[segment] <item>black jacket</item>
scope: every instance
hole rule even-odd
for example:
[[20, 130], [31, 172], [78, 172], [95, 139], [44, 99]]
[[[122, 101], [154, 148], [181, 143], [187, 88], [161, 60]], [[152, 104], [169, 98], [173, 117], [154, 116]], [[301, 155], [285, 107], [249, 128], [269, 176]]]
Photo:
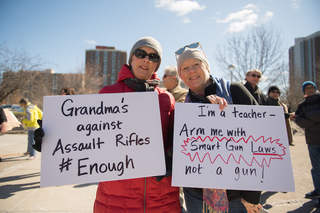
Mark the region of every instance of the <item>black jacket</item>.
[[320, 93], [318, 93], [312, 96], [307, 96], [303, 102], [299, 104], [299, 105], [295, 113], [298, 117], [295, 120], [298, 125], [302, 128], [305, 128], [305, 132], [306, 142], [307, 144], [320, 145]]
[[266, 95], [265, 95], [260, 91], [258, 86], [257, 85], [255, 89], [253, 89], [252, 85], [248, 82], [247, 81], [245, 85], [244, 85], [251, 94], [255, 99], [258, 103], [260, 105], [268, 105], [268, 101]]

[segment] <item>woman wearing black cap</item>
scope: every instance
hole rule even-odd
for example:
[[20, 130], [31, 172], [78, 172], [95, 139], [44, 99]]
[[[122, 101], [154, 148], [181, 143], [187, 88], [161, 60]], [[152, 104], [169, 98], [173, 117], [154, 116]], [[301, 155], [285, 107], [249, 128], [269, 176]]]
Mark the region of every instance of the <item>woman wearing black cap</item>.
[[281, 95], [280, 90], [277, 86], [270, 86], [268, 90], [268, 105], [277, 106], [282, 106], [284, 109], [285, 118], [289, 145], [294, 146], [293, 141], [293, 135], [291, 127], [290, 118], [293, 119], [294, 117], [294, 113], [289, 113], [289, 107], [280, 100], [279, 96]]

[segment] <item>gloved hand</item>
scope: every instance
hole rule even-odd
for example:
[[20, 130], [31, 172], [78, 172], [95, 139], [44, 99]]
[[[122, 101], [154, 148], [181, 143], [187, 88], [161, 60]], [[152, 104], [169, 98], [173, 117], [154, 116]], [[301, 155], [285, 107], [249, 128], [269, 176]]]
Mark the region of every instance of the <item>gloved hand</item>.
[[43, 138], [45, 134], [42, 128], [42, 120], [37, 120], [38, 124], [39, 124], [40, 128], [36, 129], [34, 132], [34, 138], [35, 144], [31, 146], [36, 150], [36, 151], [41, 152], [42, 141], [42, 137]]
[[166, 174], [163, 176], [157, 176], [156, 179], [158, 182], [162, 180], [164, 177], [168, 177], [172, 175], [172, 166], [173, 154], [173, 150], [171, 149], [169, 149], [165, 155], [166, 169]]

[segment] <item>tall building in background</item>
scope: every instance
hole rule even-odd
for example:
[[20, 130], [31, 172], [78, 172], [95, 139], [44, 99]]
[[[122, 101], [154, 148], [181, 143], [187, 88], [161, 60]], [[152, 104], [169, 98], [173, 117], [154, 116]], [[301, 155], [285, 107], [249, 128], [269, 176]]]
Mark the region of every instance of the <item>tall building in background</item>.
[[295, 78], [301, 79], [302, 82], [310, 80], [314, 82], [320, 89], [320, 31], [306, 37], [296, 38], [295, 41], [295, 45], [289, 49], [289, 59], [290, 81], [290, 86], [297, 86], [294, 83], [296, 79]]
[[115, 47], [100, 46], [96, 46], [96, 49], [86, 50], [85, 72], [86, 76], [86, 81], [88, 76], [96, 78], [102, 78], [102, 85], [96, 85], [101, 88], [106, 85], [108, 85], [116, 83], [117, 77], [120, 70], [123, 64], [127, 63], [127, 55], [126, 51], [115, 50]]

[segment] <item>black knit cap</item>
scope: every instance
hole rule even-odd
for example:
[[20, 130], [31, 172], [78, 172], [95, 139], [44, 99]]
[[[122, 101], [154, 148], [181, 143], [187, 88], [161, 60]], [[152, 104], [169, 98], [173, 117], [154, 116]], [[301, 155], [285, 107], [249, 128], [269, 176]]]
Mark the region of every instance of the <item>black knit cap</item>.
[[274, 90], [278, 90], [280, 95], [281, 95], [280, 89], [276, 86], [270, 86], [268, 90], [268, 96], [270, 92]]

